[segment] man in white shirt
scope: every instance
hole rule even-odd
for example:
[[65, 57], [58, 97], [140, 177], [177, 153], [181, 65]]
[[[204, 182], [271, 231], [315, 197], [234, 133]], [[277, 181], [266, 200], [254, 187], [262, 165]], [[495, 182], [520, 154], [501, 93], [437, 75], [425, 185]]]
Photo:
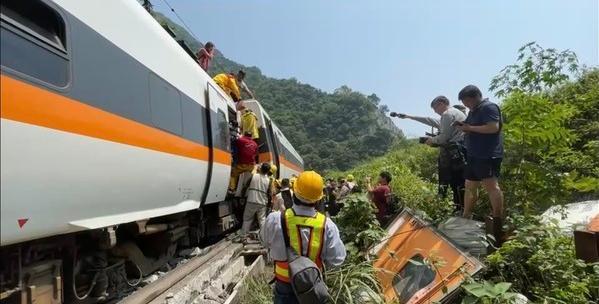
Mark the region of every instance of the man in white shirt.
[[451, 106], [448, 98], [444, 96], [437, 96], [431, 103], [431, 107], [436, 114], [440, 115], [440, 120], [435, 118], [413, 116], [405, 114], [392, 113], [391, 115], [401, 118], [406, 118], [414, 120], [438, 129], [439, 133], [435, 136], [429, 137], [423, 142], [428, 145], [440, 148], [440, 155], [438, 164], [439, 180], [439, 191], [441, 195], [445, 196], [447, 192], [447, 186], [451, 187], [453, 194], [453, 200], [456, 211], [462, 211], [464, 204], [464, 188], [463, 165], [455, 156], [460, 153], [465, 155], [463, 146], [464, 134], [457, 126], [467, 118], [463, 111]]
[[[285, 211], [283, 215], [278, 211], [270, 213], [260, 233], [262, 244], [270, 250], [270, 254], [275, 262], [275, 275], [274, 304], [285, 304], [298, 303], [291, 287], [287, 261], [287, 253], [283, 232], [285, 228], [290, 238], [290, 247], [297, 253], [313, 260], [321, 269], [325, 266], [331, 267], [340, 265], [344, 262], [346, 255], [346, 249], [340, 237], [338, 229], [331, 219], [315, 210], [316, 203], [322, 199], [323, 193], [322, 189], [324, 184], [321, 176], [313, 171], [306, 171], [299, 175], [294, 185], [293, 206]], [[284, 215], [286, 224], [283, 228], [281, 220]]]
[[265, 220], [266, 210], [271, 191], [270, 187], [271, 187], [270, 179], [268, 175], [270, 171], [270, 163], [263, 163], [260, 167], [259, 172], [253, 175], [250, 181], [246, 194], [246, 203], [243, 216], [242, 233], [242, 237], [245, 239], [254, 221], [254, 216], [257, 216], [259, 227], [262, 228]]

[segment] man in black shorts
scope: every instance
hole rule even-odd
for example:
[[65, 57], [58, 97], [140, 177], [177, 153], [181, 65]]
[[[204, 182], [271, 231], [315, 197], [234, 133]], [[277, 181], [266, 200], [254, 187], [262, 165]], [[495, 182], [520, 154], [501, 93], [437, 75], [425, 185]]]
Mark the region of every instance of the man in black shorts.
[[493, 219], [496, 223], [494, 228], [501, 228], [501, 218], [503, 214], [503, 194], [499, 186], [498, 182], [503, 154], [503, 139], [501, 133], [502, 121], [499, 106], [483, 98], [480, 90], [475, 85], [468, 85], [460, 91], [458, 97], [470, 111], [465, 121], [459, 127], [465, 134], [465, 141], [467, 152], [467, 163], [464, 173], [465, 180], [464, 217], [468, 218], [472, 217], [472, 210], [478, 198], [478, 189], [481, 184], [488, 193], [491, 204]]

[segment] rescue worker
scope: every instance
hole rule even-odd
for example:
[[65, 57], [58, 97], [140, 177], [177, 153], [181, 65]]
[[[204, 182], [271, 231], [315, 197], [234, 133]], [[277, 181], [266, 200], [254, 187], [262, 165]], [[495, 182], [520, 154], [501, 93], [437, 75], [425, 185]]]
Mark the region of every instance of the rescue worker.
[[253, 94], [249, 90], [243, 81], [246, 74], [243, 70], [239, 70], [237, 74], [229, 73], [223, 73], [216, 75], [213, 79], [225, 92], [227, 94], [231, 96], [235, 102], [241, 101], [241, 93], [239, 87], [241, 86], [253, 99]]
[[284, 177], [281, 182], [281, 187], [279, 193], [276, 194], [273, 203], [273, 211], [283, 211], [291, 207], [293, 204], [292, 196], [293, 198], [293, 192], [290, 187], [290, 180]]
[[234, 192], [237, 188], [237, 184], [239, 176], [245, 172], [253, 172], [255, 168], [256, 164], [256, 158], [258, 154], [258, 146], [256, 142], [251, 138], [251, 133], [245, 133], [244, 135], [235, 140], [234, 144], [236, 152], [235, 156], [236, 162], [232, 170], [231, 177], [229, 185], [229, 191]]
[[296, 174], [292, 174], [291, 178], [290, 179], [290, 187], [293, 188], [294, 184], [297, 179], [297, 175]]
[[238, 103], [238, 108], [241, 113], [241, 129], [243, 134], [247, 133], [251, 134], [252, 139], [256, 140], [259, 138], [258, 123], [256, 114], [251, 110], [245, 107], [245, 105], [242, 101]]
[[[270, 189], [272, 189], [271, 198], [270, 202], [274, 202], [276, 193], [275, 194], [276, 189], [280, 189], [280, 183], [276, 178], [277, 168], [278, 170], [277, 166], [271, 163], [270, 166], [270, 170], [268, 174], [270, 182]], [[271, 211], [273, 206], [269, 204], [267, 209], [267, 213]]]
[[311, 259], [321, 268], [338, 266], [342, 264], [346, 256], [346, 249], [340, 237], [338, 229], [331, 219], [316, 211], [314, 206], [323, 197], [323, 179], [319, 174], [313, 171], [305, 171], [299, 175], [294, 185], [293, 206], [284, 212], [286, 226], [282, 226], [280, 211], [270, 213], [260, 233], [262, 244], [270, 250], [270, 254], [275, 262], [274, 304], [287, 304], [298, 303], [291, 286], [288, 268], [286, 247], [283, 235], [283, 228], [288, 232], [290, 247], [298, 253]]
[[243, 216], [242, 233], [242, 238], [245, 240], [256, 216], [258, 220], [259, 227], [262, 228], [265, 220], [267, 206], [271, 198], [271, 182], [268, 175], [270, 171], [270, 163], [262, 163], [258, 173], [254, 174], [251, 179], [246, 194], [246, 203]]

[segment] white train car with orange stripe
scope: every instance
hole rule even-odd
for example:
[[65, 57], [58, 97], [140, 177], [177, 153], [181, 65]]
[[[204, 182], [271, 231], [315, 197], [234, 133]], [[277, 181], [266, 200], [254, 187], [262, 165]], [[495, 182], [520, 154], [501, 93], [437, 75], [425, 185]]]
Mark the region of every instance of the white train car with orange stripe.
[[[112, 297], [111, 290], [131, 282], [126, 278], [148, 274], [163, 265], [178, 247], [195, 245], [207, 236], [230, 228], [232, 223], [231, 206], [225, 199], [231, 168], [231, 150], [230, 125], [237, 117], [233, 102], [162, 27], [134, 0], [81, 1], [77, 0], [2, 0], [1, 5], [1, 216], [0, 237], [1, 251], [0, 300], [10, 303], [25, 303], [31, 299], [39, 303], [96, 302]], [[278, 164], [280, 177], [288, 177], [303, 170], [303, 160], [257, 102], [248, 102], [259, 118], [262, 152], [269, 154], [264, 160]], [[120, 281], [109, 274], [121, 270], [128, 275]]]

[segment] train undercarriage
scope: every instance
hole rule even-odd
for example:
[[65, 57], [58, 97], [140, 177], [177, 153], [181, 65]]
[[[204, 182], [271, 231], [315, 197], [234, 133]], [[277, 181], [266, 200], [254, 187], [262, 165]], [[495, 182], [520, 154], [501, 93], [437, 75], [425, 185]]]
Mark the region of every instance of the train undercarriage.
[[185, 248], [206, 246], [220, 239], [225, 233], [235, 230], [240, 224], [235, 215], [239, 213], [235, 204], [229, 201], [204, 206], [196, 210], [94, 230], [50, 237], [2, 247], [0, 251], [0, 302], [13, 304], [46, 303], [100, 303], [114, 300], [124, 297], [142, 283], [143, 278], [157, 271], [167, 271], [174, 267], [178, 251]]

